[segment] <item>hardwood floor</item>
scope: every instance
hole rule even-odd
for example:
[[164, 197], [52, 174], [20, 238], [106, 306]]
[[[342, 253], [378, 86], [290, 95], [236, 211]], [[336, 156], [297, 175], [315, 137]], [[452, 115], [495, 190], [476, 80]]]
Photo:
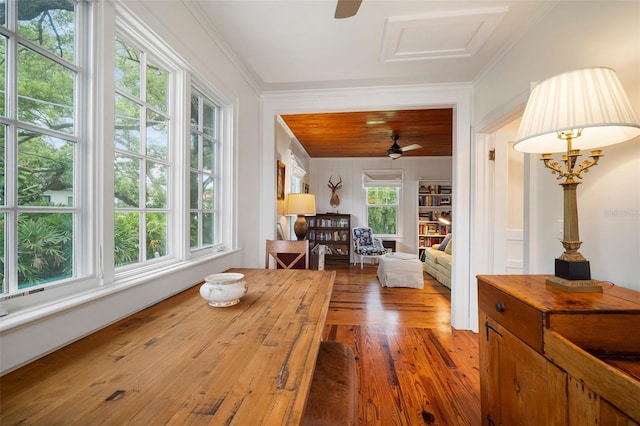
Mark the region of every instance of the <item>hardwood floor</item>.
[[361, 425], [480, 425], [480, 391], [478, 349], [478, 335], [468, 331], [457, 331], [450, 326], [450, 291], [425, 273], [425, 289], [395, 288], [383, 288], [376, 279], [376, 266], [352, 267], [330, 265], [326, 269], [335, 269], [337, 274], [324, 333], [325, 340], [336, 340], [349, 344], [356, 354], [359, 383], [359, 401], [360, 421]]
[[[471, 332], [454, 330], [450, 325], [450, 291], [425, 274], [425, 289], [397, 288], [381, 288], [376, 276], [377, 267], [370, 265], [361, 270], [359, 266], [326, 267], [337, 272], [323, 335], [324, 339], [344, 342], [352, 347], [356, 355], [359, 392], [359, 416], [361, 425], [427, 425], [480, 426], [479, 360], [478, 335]], [[194, 370], [189, 375], [181, 372], [188, 363], [180, 361], [193, 343], [197, 346], [189, 360], [200, 359], [209, 344], [199, 349], [198, 345], [211, 339], [193, 339], [193, 331], [186, 332], [176, 327], [184, 321], [183, 316], [159, 303], [5, 376], [0, 381], [0, 424], [87, 424], [86, 419], [94, 419], [90, 424], [154, 424], [153, 422], [113, 421], [117, 418], [134, 419], [123, 408], [113, 409], [112, 403], [127, 398], [140, 401], [141, 390], [156, 385], [159, 390], [153, 404], [142, 404], [140, 417], [158, 415], [152, 418], [172, 418], [178, 400], [187, 407], [208, 394], [208, 390], [179, 399], [177, 389], [191, 380], [204, 380], [214, 369]], [[176, 377], [170, 389], [166, 388], [166, 373]], [[120, 390], [103, 392], [105, 384]], [[173, 339], [165, 336], [172, 330], [178, 333]], [[54, 414], [69, 421], [56, 422]], [[171, 424], [193, 424], [188, 421], [176, 421]], [[100, 413], [93, 408], [96, 404], [103, 409]], [[183, 349], [173, 351], [174, 343]], [[189, 289], [184, 297], [197, 290]]]

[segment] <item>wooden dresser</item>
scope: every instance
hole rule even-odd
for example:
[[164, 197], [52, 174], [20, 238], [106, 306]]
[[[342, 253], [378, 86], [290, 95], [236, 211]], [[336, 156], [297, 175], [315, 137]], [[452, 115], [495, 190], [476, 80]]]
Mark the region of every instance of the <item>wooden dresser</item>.
[[604, 293], [567, 293], [545, 285], [546, 275], [514, 275], [482, 276], [478, 277], [480, 341], [480, 364], [482, 425], [570, 425], [575, 426], [598, 425], [640, 425], [640, 308], [640, 293], [608, 284], [604, 285]]

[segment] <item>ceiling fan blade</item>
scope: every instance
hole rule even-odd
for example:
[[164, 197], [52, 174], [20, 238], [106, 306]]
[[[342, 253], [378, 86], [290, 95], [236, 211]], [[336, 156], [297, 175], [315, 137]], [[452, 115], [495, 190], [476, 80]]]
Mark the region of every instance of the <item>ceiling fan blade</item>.
[[408, 151], [422, 148], [422, 146], [418, 144], [413, 144], [401, 148], [402, 151], [404, 152]]
[[336, 8], [334, 17], [337, 19], [341, 19], [351, 17], [357, 13], [360, 6], [362, 0], [338, 0]]

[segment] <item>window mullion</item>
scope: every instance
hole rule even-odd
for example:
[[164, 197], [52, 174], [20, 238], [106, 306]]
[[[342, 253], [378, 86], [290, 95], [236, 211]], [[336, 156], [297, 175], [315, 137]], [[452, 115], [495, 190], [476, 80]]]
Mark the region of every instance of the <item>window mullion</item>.
[[[10, 123], [5, 126], [5, 206], [6, 210], [5, 221], [5, 271], [3, 291], [7, 291], [11, 293], [18, 291], [18, 270], [17, 265], [18, 231], [17, 208], [17, 178], [18, 168], [17, 117], [17, 41], [14, 32], [12, 37], [7, 37], [6, 41], [5, 82], [7, 89], [5, 93], [5, 115]], [[15, 17], [15, 7], [8, 7], [7, 25], [12, 31], [16, 28]]]
[[[76, 168], [73, 187], [73, 205], [76, 209], [74, 216], [73, 268], [77, 276], [85, 276], [96, 273], [94, 256], [96, 237], [94, 215], [95, 202], [90, 202], [90, 192], [94, 186], [96, 164], [92, 160], [96, 151], [92, 145], [88, 144], [95, 114], [91, 98], [90, 76], [91, 64], [91, 43], [92, 37], [75, 37], [75, 54], [77, 71], [75, 80], [74, 113], [75, 133], [76, 139], [74, 168]], [[76, 34], [90, 34], [89, 15], [88, 10], [90, 6], [83, 1], [75, 5], [77, 11], [75, 23]], [[82, 100], [86, 100], [84, 107], [78, 108], [82, 104]]]
[[18, 231], [17, 208], [17, 131], [16, 125], [9, 125], [5, 127], [5, 154], [8, 161], [5, 161], [5, 230], [5, 257], [4, 261], [5, 267], [5, 283], [3, 287], [3, 291], [14, 292], [18, 291], [18, 270], [17, 265]]

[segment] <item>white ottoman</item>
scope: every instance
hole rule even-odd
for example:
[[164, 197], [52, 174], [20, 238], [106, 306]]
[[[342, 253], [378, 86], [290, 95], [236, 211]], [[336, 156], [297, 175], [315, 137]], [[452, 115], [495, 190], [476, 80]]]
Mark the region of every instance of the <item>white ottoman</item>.
[[422, 262], [418, 259], [417, 255], [405, 253], [395, 252], [396, 253], [385, 254], [379, 258], [379, 264], [377, 272], [377, 276], [380, 282], [383, 287], [406, 287], [422, 289], [424, 286]]

